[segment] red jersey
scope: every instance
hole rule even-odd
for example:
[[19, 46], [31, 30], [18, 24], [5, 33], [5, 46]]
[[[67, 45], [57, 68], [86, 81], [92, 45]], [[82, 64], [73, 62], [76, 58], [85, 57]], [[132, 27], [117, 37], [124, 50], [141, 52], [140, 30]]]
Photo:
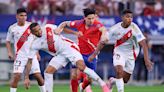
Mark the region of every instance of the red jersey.
[[100, 39], [102, 33], [101, 32], [99, 29], [104, 25], [99, 22], [100, 21], [95, 20], [93, 24], [94, 25], [91, 25], [87, 30], [85, 27], [85, 23], [84, 19], [81, 20], [79, 20], [71, 21], [70, 26], [71, 28], [75, 28], [79, 31], [83, 33], [83, 36], [79, 37], [78, 38], [78, 45], [80, 49], [81, 54], [86, 54], [84, 55], [89, 54], [90, 54], [94, 52]]

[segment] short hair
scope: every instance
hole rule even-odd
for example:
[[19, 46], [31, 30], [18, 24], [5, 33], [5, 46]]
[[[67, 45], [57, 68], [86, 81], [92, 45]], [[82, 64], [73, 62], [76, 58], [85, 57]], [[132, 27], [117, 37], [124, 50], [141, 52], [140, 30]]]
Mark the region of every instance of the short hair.
[[124, 15], [128, 13], [133, 13], [131, 10], [127, 9], [123, 11], [121, 15], [123, 16]]
[[87, 8], [83, 9], [83, 10], [85, 18], [86, 17], [91, 14], [96, 14], [96, 10], [91, 8]]
[[39, 24], [35, 22], [30, 24], [30, 28], [31, 32], [33, 31], [32, 28], [37, 27], [35, 26], [39, 25]]
[[26, 9], [24, 8], [18, 8], [17, 10], [17, 14], [24, 12], [27, 13]]

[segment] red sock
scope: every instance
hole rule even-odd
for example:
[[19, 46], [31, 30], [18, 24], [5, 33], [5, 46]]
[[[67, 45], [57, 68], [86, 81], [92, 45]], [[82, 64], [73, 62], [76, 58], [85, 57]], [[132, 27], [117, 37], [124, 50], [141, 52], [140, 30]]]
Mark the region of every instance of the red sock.
[[87, 77], [87, 75], [84, 79], [83, 77], [82, 88], [85, 89], [90, 83], [90, 82]]
[[76, 79], [72, 79], [71, 82], [71, 88], [72, 92], [78, 92], [78, 80]]

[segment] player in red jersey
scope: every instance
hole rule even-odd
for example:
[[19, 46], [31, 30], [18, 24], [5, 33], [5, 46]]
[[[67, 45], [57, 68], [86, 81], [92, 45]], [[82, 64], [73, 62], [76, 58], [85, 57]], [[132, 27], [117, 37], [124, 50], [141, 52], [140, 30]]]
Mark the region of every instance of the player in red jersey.
[[[68, 30], [63, 30], [68, 33], [77, 35], [78, 37], [78, 45], [80, 49], [80, 51], [82, 55], [86, 65], [93, 70], [97, 69], [96, 68], [97, 62], [95, 57], [90, 63], [88, 60], [88, 58], [95, 50], [99, 41], [103, 41], [107, 40], [106, 33], [106, 29], [103, 25], [103, 24], [99, 22], [96, 18], [96, 11], [93, 9], [87, 8], [83, 10], [84, 14], [84, 19], [72, 21], [66, 21], [61, 23], [58, 28], [58, 32], [57, 30], [56, 33], [60, 34], [61, 31], [67, 26], [71, 28], [76, 28], [77, 30], [78, 31]], [[77, 78], [77, 72], [78, 70], [74, 67], [71, 72], [71, 82], [72, 92], [77, 92], [78, 90], [78, 79], [83, 78], [83, 82], [80, 85], [80, 89], [83, 90], [91, 83], [90, 77], [89, 79], [85, 74], [81, 73]]]

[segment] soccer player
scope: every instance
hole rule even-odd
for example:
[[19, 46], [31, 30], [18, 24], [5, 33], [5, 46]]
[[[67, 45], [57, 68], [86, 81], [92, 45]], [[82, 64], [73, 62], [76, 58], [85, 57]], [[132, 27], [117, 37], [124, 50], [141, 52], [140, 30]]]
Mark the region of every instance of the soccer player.
[[[91, 61], [89, 63], [88, 58], [92, 53], [93, 53], [96, 48], [97, 45], [99, 41], [103, 41], [107, 40], [106, 33], [107, 32], [105, 27], [104, 27], [102, 23], [101, 23], [95, 18], [97, 17], [96, 12], [94, 9], [87, 8], [83, 10], [84, 14], [84, 18], [80, 20], [71, 21], [67, 21], [63, 22], [59, 25], [58, 30], [56, 32], [57, 34], [61, 34], [60, 33], [66, 26], [72, 28], [76, 28], [77, 30], [78, 31], [68, 30], [64, 30], [64, 32], [77, 35], [78, 37], [78, 45], [80, 49], [80, 51], [82, 55], [86, 65], [88, 67], [95, 71], [97, 64], [96, 58], [95, 58]], [[79, 74], [81, 75], [77, 77], [78, 73], [76, 72], [77, 70], [74, 66], [71, 72], [71, 82], [72, 92], [78, 92], [78, 79], [80, 76], [83, 77], [83, 81], [80, 85], [82, 89], [80, 90], [84, 90], [85, 87], [89, 85], [91, 81], [90, 80], [87, 76], [82, 73]], [[92, 89], [87, 89], [89, 90], [91, 90]], [[87, 90], [85, 91], [89, 92]]]
[[[16, 92], [18, 83], [25, 68], [26, 62], [27, 64], [28, 56], [27, 58], [28, 54], [30, 45], [33, 39], [33, 37], [31, 33], [30, 34], [29, 26], [31, 23], [26, 21], [27, 18], [27, 14], [25, 9], [23, 8], [19, 8], [18, 10], [17, 8], [17, 12], [16, 16], [17, 22], [10, 26], [7, 34], [6, 41], [6, 46], [8, 51], [8, 55], [10, 59], [14, 59], [13, 74], [12, 79], [10, 86], [10, 92]], [[40, 92], [45, 92], [44, 80], [43, 79], [40, 73], [40, 69], [39, 64], [36, 53], [33, 58], [33, 62], [32, 67], [30, 73], [34, 75], [34, 76], [38, 82], [39, 88], [40, 88]], [[13, 56], [11, 46], [10, 44], [13, 39], [14, 41], [15, 54], [15, 58], [14, 58], [14, 54]]]
[[[26, 75], [24, 76], [28, 76], [33, 58], [33, 55], [40, 49], [45, 51], [49, 53], [54, 56], [51, 60], [48, 66], [45, 71], [45, 83], [47, 92], [53, 92], [53, 73], [54, 73], [59, 69], [62, 67], [67, 66], [65, 65], [69, 62], [66, 60], [69, 60], [72, 64], [77, 66], [78, 69], [82, 71], [88, 75], [94, 80], [98, 82], [102, 88], [103, 92], [109, 92], [109, 90], [106, 84], [94, 71], [89, 68], [85, 66], [82, 56], [79, 51], [78, 46], [73, 42], [65, 38], [61, 37], [61, 35], [57, 35], [53, 33], [56, 28], [50, 24], [45, 25], [42, 30], [41, 27], [36, 23], [32, 23], [30, 26], [31, 33], [35, 35], [37, 37], [33, 42], [31, 45], [31, 50], [29, 54], [29, 59], [28, 59]], [[30, 80], [29, 79], [25, 79], [25, 86], [28, 87], [30, 82]], [[72, 45], [68, 45], [69, 42]]]
[[[131, 11], [129, 10], [124, 10], [121, 17], [122, 17], [122, 22], [120, 22], [111, 27], [108, 33], [108, 37], [110, 38], [114, 38], [116, 41], [114, 49], [113, 62], [115, 68], [116, 74], [116, 78], [110, 78], [109, 81], [111, 85], [111, 82], [115, 82], [117, 87], [118, 92], [124, 92], [124, 83], [127, 83], [130, 78], [131, 75], [133, 71], [135, 65], [135, 61], [138, 55], [139, 51], [139, 44], [143, 49], [144, 53], [144, 57], [145, 63], [146, 66], [149, 71], [153, 69], [152, 68], [153, 63], [150, 61], [148, 53], [148, 49], [147, 45], [145, 41], [145, 38], [138, 26], [134, 23], [132, 22], [133, 18], [133, 15]], [[100, 43], [97, 48], [95, 52], [89, 57], [89, 61], [93, 59], [98, 53], [102, 48], [104, 45], [104, 43]]]

